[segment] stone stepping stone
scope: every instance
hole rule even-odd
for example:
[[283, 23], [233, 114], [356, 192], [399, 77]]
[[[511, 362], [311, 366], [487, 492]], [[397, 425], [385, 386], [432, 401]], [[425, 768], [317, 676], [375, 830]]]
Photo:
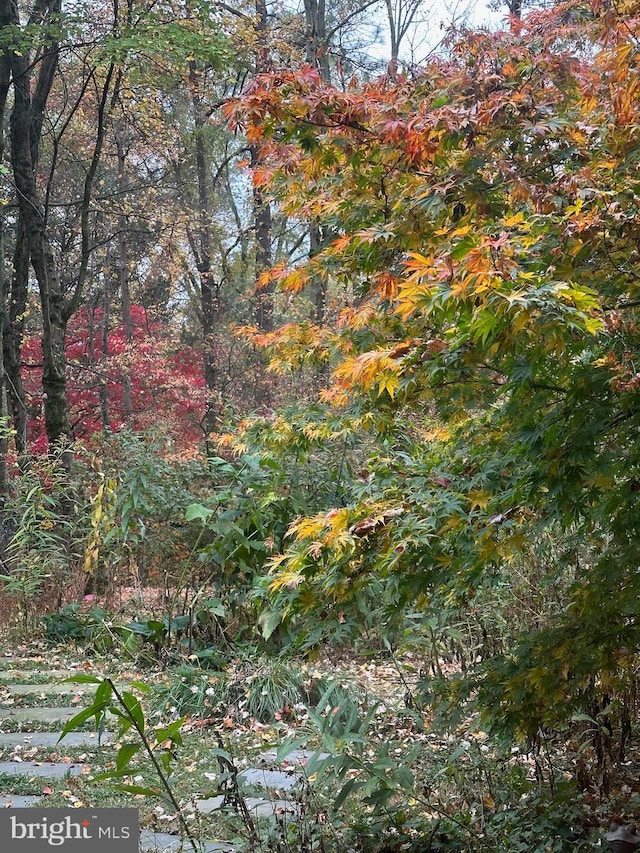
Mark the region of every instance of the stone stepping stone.
[[22, 762], [2, 761], [0, 764], [0, 774], [44, 778], [64, 778], [68, 776], [77, 776], [85, 772], [85, 765], [82, 764], [26, 761]]
[[[42, 670], [34, 669], [3, 669], [0, 663], [0, 686], [7, 686], [5, 682], [21, 683], [24, 679], [28, 679], [34, 676], [39, 676], [42, 678], [43, 674]], [[47, 670], [45, 674], [47, 680], [43, 683], [48, 683], [51, 681], [61, 681], [66, 678], [76, 676], [80, 673], [67, 670], [57, 670]]]
[[33, 807], [42, 801], [42, 797], [38, 796], [6, 795], [0, 795], [0, 808], [26, 808]]
[[97, 747], [109, 743], [111, 736], [106, 731], [100, 738], [95, 732], [71, 732], [58, 744], [61, 732], [31, 733], [24, 732], [6, 733], [0, 732], [0, 748], [20, 745], [28, 747], [53, 747], [58, 746], [62, 747], [86, 746]]
[[12, 654], [0, 656], [0, 675], [4, 672], [12, 669], [19, 670], [23, 673], [27, 673], [32, 674], [46, 672], [47, 674], [52, 671], [67, 671], [65, 666], [60, 660], [52, 667], [42, 656], [25, 656]]
[[[278, 764], [285, 765], [292, 765], [304, 767], [308, 762], [316, 753], [314, 750], [296, 749], [287, 754]], [[260, 762], [264, 764], [276, 765], [277, 749], [264, 751], [260, 756]], [[318, 757], [321, 760], [328, 757], [328, 753], [319, 753]]]
[[[278, 799], [266, 799], [249, 797], [245, 799], [245, 804], [254, 817], [268, 817], [278, 814], [282, 814], [286, 813], [298, 816], [300, 809], [299, 804], [293, 801]], [[198, 799], [196, 803], [198, 810], [202, 813], [211, 813], [221, 809], [224, 803], [225, 797], [221, 795], [215, 797], [204, 799]]]
[[0, 708], [0, 728], [4, 720], [14, 720], [18, 722], [32, 722], [55, 723], [66, 722], [80, 712], [83, 709], [79, 707], [43, 707], [11, 708]]
[[297, 786], [300, 782], [300, 776], [294, 773], [277, 770], [251, 768], [238, 773], [238, 778], [239, 782], [263, 788], [275, 790], [290, 790]]
[[[139, 846], [142, 853], [176, 853], [176, 851], [183, 851], [183, 853], [193, 853], [193, 849], [189, 841], [177, 836], [165, 833], [141, 830]], [[205, 841], [198, 844], [198, 849], [204, 853], [232, 853], [235, 848], [227, 842]]]
[[[13, 695], [45, 695], [43, 696], [72, 694], [81, 695], [89, 695], [94, 694], [97, 685], [93, 684], [59, 683], [50, 683], [38, 684], [8, 683], [0, 686], [0, 690], [8, 690]], [[122, 688], [127, 689], [127, 685], [115, 685], [120, 689]]]

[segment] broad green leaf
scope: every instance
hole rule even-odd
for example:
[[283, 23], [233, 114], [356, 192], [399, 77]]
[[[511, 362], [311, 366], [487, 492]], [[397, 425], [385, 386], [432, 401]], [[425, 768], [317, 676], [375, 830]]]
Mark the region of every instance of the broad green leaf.
[[90, 684], [99, 684], [103, 683], [104, 679], [100, 677], [88, 674], [78, 674], [76, 675], [70, 676], [60, 681], [59, 683], [67, 683]]
[[68, 734], [79, 729], [86, 722], [92, 718], [95, 718], [97, 726], [105, 711], [105, 703], [96, 703], [81, 711], [69, 720], [64, 726], [58, 741], [60, 741]]
[[123, 744], [118, 751], [116, 758], [116, 767], [117, 771], [121, 771], [127, 767], [135, 754], [141, 749], [141, 743], [130, 743], [128, 744]]
[[216, 511], [199, 503], [192, 503], [187, 508], [185, 514], [185, 518], [187, 522], [197, 520], [201, 521], [204, 524]]
[[122, 693], [122, 701], [127, 713], [134, 722], [139, 733], [143, 734], [145, 730], [145, 721], [143, 709], [138, 698], [133, 694], [127, 691]]

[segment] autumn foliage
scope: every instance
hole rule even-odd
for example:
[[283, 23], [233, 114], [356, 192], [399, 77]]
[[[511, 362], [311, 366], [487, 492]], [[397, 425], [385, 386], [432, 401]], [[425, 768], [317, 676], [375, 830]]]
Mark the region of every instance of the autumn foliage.
[[[132, 306], [133, 336], [129, 342], [122, 323], [112, 324], [104, 338], [104, 319], [102, 309], [79, 311], [70, 324], [66, 341], [69, 407], [74, 439], [88, 444], [96, 433], [117, 431], [122, 429], [143, 430], [161, 426], [184, 449], [198, 444], [203, 438], [202, 422], [208, 398], [204, 384], [201, 353], [179, 341], [160, 319], [153, 319], [142, 306]], [[48, 444], [42, 416], [40, 338], [29, 336], [22, 351], [26, 367], [25, 387], [30, 415], [28, 426], [31, 451], [37, 455], [47, 451]], [[130, 388], [132, 412], [127, 412], [123, 397], [126, 383]]]
[[531, 736], [626, 682], [618, 649], [638, 647], [637, 515], [640, 486], [638, 329], [640, 102], [638, 95], [640, 6], [568, 2], [513, 22], [507, 32], [463, 34], [447, 53], [410, 75], [392, 73], [367, 83], [354, 79], [344, 91], [326, 84], [312, 67], [260, 76], [227, 113], [260, 149], [262, 162], [254, 177], [290, 216], [324, 223], [337, 237], [301, 266], [275, 269], [271, 276], [284, 290], [299, 291], [311, 280], [325, 279], [333, 296], [330, 327], [295, 329], [290, 325], [263, 339], [276, 372], [296, 368], [311, 349], [333, 374], [321, 399], [339, 410], [371, 414], [379, 443], [363, 479], [354, 483], [346, 504], [294, 523], [287, 548], [271, 562], [272, 610], [285, 622], [322, 609], [323, 617], [342, 623], [368, 603], [391, 633], [408, 609], [432, 615], [474, 604], [480, 633], [491, 624], [493, 589], [513, 581], [524, 565], [536, 565], [540, 612], [529, 621], [515, 606], [512, 645], [480, 664], [453, 689], [454, 707], [464, 695], [480, 695], [487, 716]]

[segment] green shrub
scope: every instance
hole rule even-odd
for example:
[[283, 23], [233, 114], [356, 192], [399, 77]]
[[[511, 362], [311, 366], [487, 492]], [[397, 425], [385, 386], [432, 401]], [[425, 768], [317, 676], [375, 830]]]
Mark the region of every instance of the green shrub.
[[228, 661], [224, 669], [213, 671], [191, 666], [182, 666], [171, 670], [168, 684], [154, 688], [150, 701], [152, 708], [180, 716], [223, 717], [232, 716], [239, 719], [252, 718], [264, 722], [273, 722], [279, 719], [291, 719], [303, 712], [306, 706], [315, 704], [322, 696], [334, 705], [355, 703], [359, 697], [329, 677], [310, 675], [306, 669], [290, 659], [281, 658], [271, 659], [257, 655], [254, 660], [250, 657]]
[[70, 596], [76, 597], [82, 593], [83, 580], [82, 563], [85, 542], [90, 526], [90, 508], [79, 483], [72, 483], [54, 455], [50, 458], [34, 461], [32, 466], [13, 482], [14, 488], [4, 501], [3, 510], [7, 528], [7, 543], [4, 548], [4, 573], [0, 575], [5, 593], [15, 601], [17, 621], [23, 631], [29, 631], [36, 625], [41, 613], [58, 607]]
[[71, 640], [94, 641], [99, 633], [105, 628], [105, 610], [100, 607], [94, 607], [83, 613], [80, 604], [67, 604], [57, 612], [42, 617], [45, 636], [49, 639], [56, 642]]

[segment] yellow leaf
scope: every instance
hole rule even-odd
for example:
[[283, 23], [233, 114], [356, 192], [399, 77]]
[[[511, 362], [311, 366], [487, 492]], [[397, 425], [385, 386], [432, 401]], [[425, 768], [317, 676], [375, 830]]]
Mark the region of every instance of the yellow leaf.
[[470, 502], [471, 509], [477, 508], [484, 509], [488, 504], [491, 496], [488, 492], [479, 490], [469, 492], [467, 496]]
[[522, 224], [524, 221], [524, 216], [522, 212], [517, 213], [504, 219], [503, 224], [507, 227], [511, 227]]
[[[440, 528], [438, 532], [441, 534], [451, 531], [458, 530], [462, 525], [462, 520], [460, 516], [454, 515], [450, 516]], [[438, 558], [438, 562], [440, 562], [440, 558]]]
[[293, 535], [297, 540], [306, 539], [317, 539], [326, 526], [326, 517], [323, 515], [302, 518], [298, 521], [293, 523], [289, 529], [287, 535]]
[[378, 379], [378, 396], [380, 396], [386, 391], [392, 399], [399, 386], [399, 379], [397, 375], [390, 373], [386, 373]]
[[405, 268], [410, 271], [420, 272], [429, 269], [432, 265], [432, 259], [428, 258], [421, 254], [411, 252], [413, 253], [409, 253], [409, 260], [405, 261]]
[[290, 572], [283, 572], [276, 577], [269, 585], [269, 589], [274, 592], [282, 588], [294, 589], [302, 583], [304, 579], [303, 575], [295, 570]]

